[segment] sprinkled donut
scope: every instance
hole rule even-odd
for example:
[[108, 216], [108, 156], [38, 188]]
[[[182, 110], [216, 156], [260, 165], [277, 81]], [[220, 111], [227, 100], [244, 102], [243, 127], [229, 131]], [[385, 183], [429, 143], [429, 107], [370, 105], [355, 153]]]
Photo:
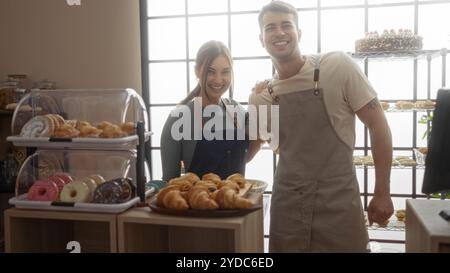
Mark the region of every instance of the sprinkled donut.
[[36, 180], [29, 190], [27, 194], [27, 199], [33, 201], [56, 201], [58, 198], [59, 193], [58, 188], [58, 187], [55, 182], [50, 181], [46, 180]]

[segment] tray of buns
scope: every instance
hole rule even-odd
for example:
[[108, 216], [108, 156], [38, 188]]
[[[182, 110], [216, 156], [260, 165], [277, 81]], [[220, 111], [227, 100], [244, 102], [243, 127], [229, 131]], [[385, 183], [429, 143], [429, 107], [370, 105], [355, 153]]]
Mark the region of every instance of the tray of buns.
[[[210, 173], [203, 175], [201, 179], [195, 174], [188, 173], [170, 180], [167, 186], [159, 192], [155, 199], [150, 202], [149, 206], [153, 212], [162, 214], [191, 217], [233, 217], [247, 214], [262, 208], [260, 198], [268, 184], [258, 180], [245, 179], [242, 175], [237, 173], [231, 175], [224, 180], [214, 173]], [[256, 190], [251, 191], [254, 185]]]

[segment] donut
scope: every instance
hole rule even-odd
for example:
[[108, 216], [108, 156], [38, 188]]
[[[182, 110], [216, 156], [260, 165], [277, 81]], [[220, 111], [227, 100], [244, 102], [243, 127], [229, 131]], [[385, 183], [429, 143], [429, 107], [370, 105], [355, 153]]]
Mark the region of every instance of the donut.
[[121, 202], [123, 191], [122, 193], [122, 188], [117, 182], [113, 181], [107, 181], [98, 186], [94, 192], [93, 203], [112, 204], [116, 204]]
[[131, 179], [129, 178], [119, 178], [114, 180], [112, 181], [114, 181], [120, 185], [122, 189], [121, 202], [125, 202], [129, 200], [133, 196], [133, 192], [134, 186]]
[[60, 200], [64, 202], [78, 202], [83, 203], [88, 202], [91, 195], [89, 188], [84, 182], [80, 181], [75, 181], [65, 185], [60, 195]]
[[96, 182], [91, 178], [90, 177], [86, 177], [81, 180], [81, 181], [85, 183], [88, 186], [90, 194], [89, 201], [89, 202], [92, 201], [94, 192], [97, 186]]
[[73, 182], [73, 178], [67, 173], [57, 173], [53, 175], [56, 176], [60, 178], [64, 181], [65, 184], [69, 184], [69, 183]]
[[56, 201], [58, 198], [59, 190], [58, 192], [58, 187], [54, 182], [46, 180], [36, 180], [29, 190], [27, 194], [27, 199], [33, 201]]
[[94, 175], [90, 175], [89, 178], [93, 179], [97, 185], [98, 186], [106, 181], [101, 175], [95, 174]]
[[63, 179], [57, 176], [51, 176], [47, 178], [47, 181], [49, 181], [53, 182], [57, 185], [58, 189], [58, 193], [60, 193], [61, 192], [63, 188], [66, 184]]

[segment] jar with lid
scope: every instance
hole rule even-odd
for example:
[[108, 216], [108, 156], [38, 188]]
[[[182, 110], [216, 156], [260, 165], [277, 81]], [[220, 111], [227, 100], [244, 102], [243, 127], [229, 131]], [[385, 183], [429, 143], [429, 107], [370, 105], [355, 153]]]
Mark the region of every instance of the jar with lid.
[[12, 79], [8, 77], [8, 81], [0, 82], [0, 109], [4, 109], [7, 105], [15, 102], [16, 90], [19, 86], [19, 81], [17, 80]]
[[33, 90], [52, 90], [56, 89], [56, 84], [55, 82], [49, 81], [46, 79], [42, 80], [44, 81], [35, 82], [33, 86]]

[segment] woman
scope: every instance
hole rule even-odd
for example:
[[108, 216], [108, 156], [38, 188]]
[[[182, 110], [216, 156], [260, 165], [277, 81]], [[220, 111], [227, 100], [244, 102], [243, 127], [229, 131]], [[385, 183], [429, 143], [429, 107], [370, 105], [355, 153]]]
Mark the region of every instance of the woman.
[[[228, 49], [221, 41], [210, 41], [201, 46], [196, 56], [195, 73], [199, 80], [197, 86], [180, 103], [172, 112], [165, 123], [161, 137], [161, 156], [164, 182], [181, 175], [181, 166], [185, 166], [185, 171], [195, 173], [200, 177], [207, 173], [215, 173], [223, 179], [234, 173], [240, 173], [244, 176], [249, 140], [245, 132], [246, 124], [246, 112], [244, 108], [233, 100], [221, 97], [228, 90], [232, 93], [233, 74], [231, 54]], [[211, 126], [213, 119], [223, 121], [223, 123]]]

